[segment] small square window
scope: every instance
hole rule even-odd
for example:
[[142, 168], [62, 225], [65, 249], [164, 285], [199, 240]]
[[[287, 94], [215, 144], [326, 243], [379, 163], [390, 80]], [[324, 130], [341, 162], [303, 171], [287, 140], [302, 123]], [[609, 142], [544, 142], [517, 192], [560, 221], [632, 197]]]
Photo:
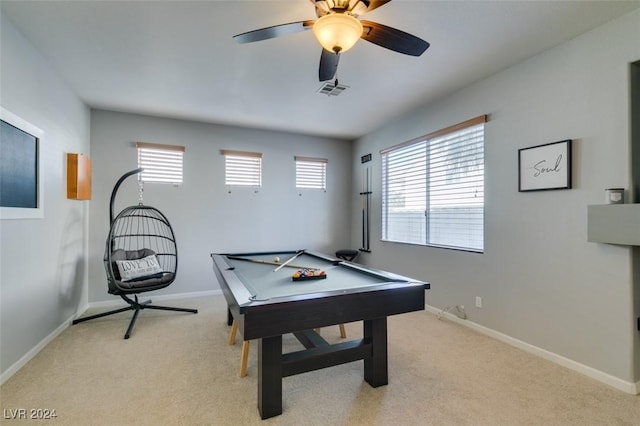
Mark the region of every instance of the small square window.
[[183, 183], [183, 156], [186, 149], [182, 146], [167, 145], [138, 142], [136, 144], [138, 155], [138, 167], [145, 170], [139, 175], [139, 179], [144, 182], [149, 182], [168, 183], [177, 185]]
[[326, 190], [326, 168], [328, 161], [327, 159], [295, 156], [296, 168], [296, 189], [315, 189]]
[[223, 150], [222, 153], [225, 157], [225, 185], [234, 186], [261, 187], [262, 183], [262, 153]]

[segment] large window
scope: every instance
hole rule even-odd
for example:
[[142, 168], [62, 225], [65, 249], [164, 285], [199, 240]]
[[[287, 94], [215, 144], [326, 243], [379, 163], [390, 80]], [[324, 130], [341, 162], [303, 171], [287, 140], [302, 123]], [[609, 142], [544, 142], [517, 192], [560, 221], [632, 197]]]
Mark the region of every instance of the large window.
[[382, 239], [388, 241], [435, 246], [482, 252], [484, 248], [484, 125], [487, 116], [482, 116], [381, 151], [382, 161]]
[[326, 190], [326, 168], [328, 160], [323, 158], [316, 158], [295, 156], [296, 170], [296, 189], [315, 189]]
[[183, 183], [183, 156], [186, 149], [182, 146], [157, 144], [141, 142], [137, 142], [136, 145], [138, 153], [138, 167], [145, 169], [138, 177], [144, 182], [152, 182], [169, 183], [177, 185]]
[[261, 187], [262, 183], [262, 154], [253, 152], [222, 150], [225, 160], [225, 185], [234, 186]]

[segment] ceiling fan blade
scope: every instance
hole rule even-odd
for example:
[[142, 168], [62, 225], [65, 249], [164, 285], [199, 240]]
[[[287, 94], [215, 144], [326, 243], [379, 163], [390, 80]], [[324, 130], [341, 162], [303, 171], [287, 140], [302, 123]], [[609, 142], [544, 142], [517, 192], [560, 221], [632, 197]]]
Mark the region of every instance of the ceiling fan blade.
[[363, 20], [361, 22], [364, 28], [361, 38], [365, 40], [385, 48], [401, 53], [413, 56], [420, 56], [431, 44], [417, 37], [403, 31], [377, 23]]
[[319, 68], [319, 81], [325, 81], [333, 79], [337, 71], [339, 59], [340, 54], [331, 52], [326, 50], [327, 49], [322, 49]]
[[233, 36], [233, 39], [240, 43], [247, 43], [269, 39], [281, 36], [301, 32], [313, 28], [314, 20], [306, 20], [273, 26], [247, 32]]

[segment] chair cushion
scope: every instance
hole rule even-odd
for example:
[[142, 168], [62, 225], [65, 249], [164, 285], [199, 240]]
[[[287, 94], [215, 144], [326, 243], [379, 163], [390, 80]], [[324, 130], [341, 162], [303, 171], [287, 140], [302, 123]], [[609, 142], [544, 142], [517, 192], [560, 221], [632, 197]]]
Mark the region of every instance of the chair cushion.
[[112, 294], [129, 293], [136, 293], [160, 289], [165, 287], [172, 283], [176, 275], [172, 273], [160, 273], [154, 275], [128, 281], [125, 282], [121, 281], [117, 282], [118, 289], [118, 293], [114, 293]]
[[111, 257], [111, 261], [124, 260], [134, 260], [143, 258], [152, 255], [157, 254], [152, 250], [147, 248], [143, 248], [138, 250], [129, 250], [117, 249], [112, 252]]
[[143, 276], [127, 281], [121, 279], [119, 268], [117, 264], [118, 261], [135, 260], [155, 255], [155, 251], [145, 248], [140, 250], [130, 250], [116, 249], [111, 254], [111, 263], [107, 269], [108, 293], [117, 295], [126, 294], [132, 294], [161, 289], [171, 284], [175, 278], [175, 273], [172, 271], [162, 271], [158, 273], [147, 276]]

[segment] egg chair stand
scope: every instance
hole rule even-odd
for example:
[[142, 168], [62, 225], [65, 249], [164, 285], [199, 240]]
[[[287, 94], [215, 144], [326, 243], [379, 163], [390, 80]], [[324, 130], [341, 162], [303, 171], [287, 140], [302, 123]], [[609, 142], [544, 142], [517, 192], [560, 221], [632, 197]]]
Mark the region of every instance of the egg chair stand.
[[166, 217], [158, 209], [142, 204], [142, 187], [140, 191], [140, 204], [123, 209], [114, 219], [114, 201], [119, 187], [126, 178], [143, 171], [143, 169], [136, 169], [125, 174], [117, 182], [112, 192], [110, 202], [110, 228], [105, 248], [104, 261], [109, 293], [120, 296], [129, 306], [73, 320], [74, 324], [131, 310], [134, 312], [123, 339], [129, 339], [141, 310], [148, 309], [197, 313], [196, 309], [152, 305], [150, 300], [139, 302], [138, 294], [163, 288], [173, 283], [176, 276], [178, 259], [176, 242], [172, 227]]

